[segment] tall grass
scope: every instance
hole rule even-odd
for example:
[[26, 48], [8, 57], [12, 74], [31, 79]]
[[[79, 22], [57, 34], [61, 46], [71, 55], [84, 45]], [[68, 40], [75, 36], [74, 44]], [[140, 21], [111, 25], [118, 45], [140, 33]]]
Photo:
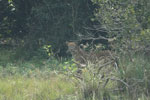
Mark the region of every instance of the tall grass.
[[[143, 99], [143, 95], [147, 95], [145, 96], [149, 97], [150, 87], [150, 63], [146, 56], [143, 54], [137, 54], [132, 56], [132, 62], [126, 55], [125, 57], [121, 57], [120, 62], [120, 69], [118, 74], [122, 80], [123, 80], [130, 86], [126, 88], [126, 92], [127, 92], [129, 97], [134, 100], [142, 97]], [[119, 85], [119, 87], [124, 87], [124, 85]], [[145, 98], [144, 100], [146, 100]]]
[[112, 65], [106, 66], [105, 67], [101, 69], [99, 73], [95, 73], [97, 72], [97, 68], [101, 65], [97, 64], [88, 64], [85, 69], [82, 70], [82, 76], [81, 74], [82, 79], [79, 82], [80, 86], [79, 87], [80, 91], [78, 96], [79, 98], [79, 100], [149, 100], [150, 98], [149, 94], [150, 90], [150, 63], [146, 56], [142, 54], [137, 54], [135, 55], [130, 56], [132, 58], [132, 62], [129, 57], [129, 56], [121, 55], [119, 61], [119, 67], [118, 69], [114, 69]]
[[23, 61], [22, 59], [15, 61], [16, 60], [11, 58], [13, 58], [13, 54], [12, 51], [6, 50], [1, 50], [0, 55], [0, 100], [60, 100], [64, 98], [65, 99], [73, 98], [75, 97], [76, 86], [74, 82], [75, 81], [71, 79], [67, 76], [62, 73], [63, 68], [64, 64], [56, 59], [52, 57], [48, 59], [39, 59], [39, 57], [34, 57], [29, 61]]
[[0, 81], [0, 100], [57, 100], [63, 96], [68, 95], [73, 95], [76, 89], [75, 90], [75, 85], [72, 80], [65, 76], [61, 74], [58, 75], [58, 74], [51, 72], [49, 72], [49, 76], [46, 75], [48, 75], [46, 71], [45, 74], [43, 70], [43, 72], [39, 72], [41, 71], [37, 69], [38, 70], [33, 71], [27, 74], [30, 74], [30, 76], [28, 75], [22, 75], [18, 74], [6, 76], [1, 76]]
[[[40, 59], [37, 57], [32, 58], [30, 61], [19, 61], [15, 62], [10, 59], [12, 55], [10, 51], [3, 51], [3, 53], [1, 51], [0, 54], [0, 100], [150, 100], [149, 91], [150, 93], [150, 64], [149, 60], [144, 56], [146, 55], [138, 54], [129, 56], [125, 55], [120, 55], [119, 61], [119, 68], [117, 69], [112, 65], [104, 66], [99, 72], [98, 69], [102, 64], [101, 63], [95, 64], [89, 63], [86, 68], [82, 69], [82, 74], [77, 73], [77, 65], [74, 64], [72, 60], [64, 61], [59, 61], [52, 57], [48, 59]], [[6, 53], [6, 55], [2, 54]], [[132, 57], [132, 62], [131, 60]]]

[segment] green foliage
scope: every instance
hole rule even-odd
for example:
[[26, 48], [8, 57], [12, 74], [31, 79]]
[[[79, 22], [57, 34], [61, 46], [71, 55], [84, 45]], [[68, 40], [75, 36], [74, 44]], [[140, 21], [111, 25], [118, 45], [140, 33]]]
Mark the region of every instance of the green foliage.
[[[92, 0], [95, 4], [99, 5], [99, 9], [98, 7], [95, 12], [96, 19], [101, 25], [100, 29], [102, 29], [106, 30], [110, 37], [116, 37], [116, 43], [118, 43], [116, 47], [114, 48], [119, 48], [123, 46], [124, 44], [129, 48], [136, 45], [135, 44], [135, 43], [140, 45], [139, 47], [139, 49], [142, 44], [144, 50], [144, 45], [145, 47], [149, 46], [149, 37], [150, 39], [149, 31], [150, 27], [149, 26], [150, 24], [148, 20], [150, 16], [149, 11], [150, 10], [148, 10], [150, 6], [149, 7], [150, 1], [148, 0], [124, 0], [126, 1], [120, 0]], [[134, 47], [133, 49], [135, 49]]]
[[12, 27], [10, 26], [14, 25], [14, 22], [11, 17], [13, 14], [13, 10], [12, 12], [13, 7], [11, 6], [10, 5], [11, 2], [8, 2], [7, 0], [4, 0], [0, 1], [0, 7], [1, 5], [0, 10], [1, 10], [0, 15], [1, 15], [0, 18], [0, 23], [1, 21], [0, 25], [1, 29], [0, 27], [0, 35], [1, 37], [0, 38], [5, 37], [11, 34], [9, 33], [12, 33]]
[[124, 87], [124, 91], [125, 89], [127, 93], [128, 93], [132, 100], [135, 99], [142, 97], [142, 95], [149, 95], [146, 93], [149, 93], [150, 89], [149, 85], [147, 84], [150, 84], [149, 82], [150, 78], [149, 76], [150, 70], [149, 72], [150, 66], [148, 65], [150, 65], [149, 61], [142, 55], [144, 54], [139, 54], [135, 55], [132, 55], [132, 62], [128, 59], [130, 59], [129, 57], [124, 55], [124, 56], [121, 57], [120, 62], [120, 73], [118, 73], [118, 76], [120, 76], [120, 78], [126, 82], [129, 86], [129, 87], [124, 86], [123, 84], [119, 84], [119, 87], [122, 88]]
[[44, 49], [46, 50], [48, 56], [54, 56], [52, 50], [52, 46], [50, 45], [44, 45], [43, 48]]
[[[62, 0], [64, 1], [56, 0], [44, 0], [40, 1], [36, 0], [0, 0], [0, 39], [1, 46], [0, 53], [0, 100], [30, 100], [28, 99], [36, 100], [90, 100], [107, 100], [105, 99], [114, 100], [149, 100], [150, 85], [150, 64], [148, 58], [150, 38], [150, 0], [75, 0]], [[65, 55], [66, 50], [65, 43], [66, 40], [77, 39], [77, 33], [82, 33], [87, 36], [86, 31], [83, 27], [92, 25], [91, 21], [98, 21], [98, 27], [96, 26], [97, 31], [104, 30], [109, 34], [109, 37], [115, 37], [116, 39], [112, 49], [117, 51], [118, 56], [119, 68], [115, 70], [112, 66], [107, 66], [102, 68], [98, 74], [97, 72], [102, 64], [88, 64], [85, 69], [81, 67], [82, 73], [78, 73], [79, 67], [74, 60], [56, 59], [56, 54]], [[105, 47], [98, 49], [99, 45], [94, 45], [98, 50], [105, 49]], [[6, 42], [14, 42], [10, 40], [15, 41], [13, 46]], [[95, 13], [95, 18], [93, 18], [93, 11], [96, 7]], [[88, 52], [92, 48], [85, 48]], [[8, 40], [4, 37], [10, 37]], [[7, 46], [10, 48], [5, 48]]]
[[70, 60], [72, 61], [68, 61], [64, 62], [64, 64], [63, 69], [68, 72], [65, 73], [72, 75], [70, 74], [72, 74], [76, 73], [78, 69], [77, 65], [74, 63], [74, 59]]
[[89, 0], [75, 0], [77, 1], [72, 0], [70, 1], [66, 0], [62, 1], [44, 0], [40, 1], [41, 0], [27, 0], [23, 1], [17, 0], [1, 0], [0, 3], [0, 11], [1, 9], [0, 16], [0, 28], [0, 38], [3, 38], [8, 37], [17, 40], [19, 39], [25, 42], [23, 44], [20, 40], [18, 47], [16, 51], [16, 57], [17, 59], [21, 59], [23, 53], [26, 58], [26, 59], [30, 59], [37, 54], [38, 54], [40, 48], [45, 45], [51, 43], [53, 52], [58, 54], [62, 56], [66, 56], [66, 48], [65, 44], [66, 40], [75, 39], [77, 37], [76, 33], [82, 32], [86, 32], [83, 28], [83, 26], [91, 25], [92, 24], [90, 20], [91, 16], [93, 16], [93, 12], [94, 6], [93, 6], [91, 1]]
[[[56, 100], [58, 99], [63, 100], [99, 100], [100, 97], [102, 99], [109, 98], [112, 100], [117, 100], [121, 98], [124, 100], [130, 100], [139, 99], [143, 100], [148, 99], [147, 93], [148, 93], [150, 89], [149, 84], [150, 77], [149, 76], [149, 63], [144, 56], [140, 55], [134, 55], [132, 58], [133, 62], [131, 62], [128, 55], [121, 55], [119, 62], [119, 66], [120, 65], [118, 70], [113, 70], [112, 66], [106, 66], [101, 69], [99, 73], [96, 73], [99, 66], [99, 64], [95, 65], [89, 63], [86, 68], [82, 69], [82, 74], [77, 74], [77, 66], [74, 62], [74, 60], [59, 61], [51, 57], [47, 60], [35, 58], [30, 61], [22, 62], [11, 63], [10, 64], [8, 60], [4, 68], [3, 66], [0, 66], [0, 77], [1, 81], [0, 86], [1, 87], [0, 94], [0, 98], [8, 100], [12, 98], [16, 100], [23, 99], [21, 100], [33, 99], [38, 100], [38, 98], [45, 100], [49, 99]], [[113, 92], [114, 89], [124, 89], [117, 92]], [[114, 80], [110, 80], [107, 84], [107, 78], [114, 78]], [[123, 81], [131, 87], [129, 87], [119, 80]], [[81, 78], [77, 77], [77, 75], [81, 75]], [[119, 78], [116, 81], [115, 78]], [[26, 96], [30, 94], [31, 96]], [[74, 88], [78, 88], [77, 90]]]
[[[30, 41], [26, 44], [29, 45], [33, 45], [37, 47], [38, 48], [41, 44], [37, 44], [38, 40], [42, 40], [42, 44], [46, 44], [47, 44], [51, 43], [52, 47], [54, 53], [58, 53], [63, 56], [67, 53], [66, 52], [65, 42], [69, 40], [74, 39], [77, 37], [77, 32], [84, 32], [83, 26], [90, 24], [90, 18], [92, 15], [92, 2], [91, 4], [90, 0], [75, 0], [77, 1], [72, 0], [68, 1], [69, 0], [59, 1], [47, 0], [43, 0], [42, 3], [42, 4], [32, 8], [31, 15], [29, 18], [29, 33], [30, 33], [27, 40], [25, 41]], [[91, 8], [91, 9], [89, 8], [90, 6]]]

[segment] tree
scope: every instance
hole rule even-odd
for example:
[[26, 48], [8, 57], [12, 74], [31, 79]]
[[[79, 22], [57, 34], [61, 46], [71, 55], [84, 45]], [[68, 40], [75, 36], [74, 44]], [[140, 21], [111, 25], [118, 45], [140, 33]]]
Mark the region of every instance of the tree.
[[[150, 26], [149, 28], [150, 23], [149, 18], [150, 20], [150, 14], [148, 9], [150, 8], [149, 3], [150, 5], [150, 1], [148, 0], [92, 0], [95, 4], [99, 5], [99, 9], [98, 7], [95, 12], [96, 20], [99, 21], [99, 25], [96, 28], [96, 30], [106, 30], [109, 35], [109, 37], [116, 37], [117, 45], [123, 46], [128, 49], [137, 49], [137, 46], [139, 50], [143, 44], [145, 46], [144, 48], [145, 50], [145, 47], [150, 47], [149, 45], [150, 39], [150, 30], [149, 32]], [[116, 46], [115, 48], [117, 48]], [[124, 45], [125, 44], [127, 45]]]
[[13, 3], [12, 5], [12, 1], [8, 0], [10, 1], [5, 0], [1, 0], [0, 3], [0, 12], [1, 10], [0, 15], [0, 23], [1, 21], [0, 26], [0, 38], [5, 37], [11, 36], [9, 35], [12, 33], [13, 27], [15, 21], [13, 19], [14, 11], [15, 9]]
[[[31, 15], [28, 19], [29, 24], [29, 33], [26, 40], [28, 45], [27, 48], [29, 47], [34, 48], [33, 52], [35, 50], [44, 44], [51, 44], [54, 52], [59, 52], [59, 54], [64, 56], [66, 51], [65, 44], [66, 41], [69, 40], [75, 40], [76, 36], [76, 33], [81, 32], [82, 32], [83, 34], [84, 30], [83, 26], [92, 24], [90, 23], [90, 19], [93, 14], [92, 12], [94, 7], [93, 6], [91, 1], [89, 0], [46, 0], [42, 0], [42, 3], [39, 5], [32, 8]], [[41, 41], [40, 43], [39, 45], [39, 41]], [[60, 53], [59, 51], [60, 49]]]

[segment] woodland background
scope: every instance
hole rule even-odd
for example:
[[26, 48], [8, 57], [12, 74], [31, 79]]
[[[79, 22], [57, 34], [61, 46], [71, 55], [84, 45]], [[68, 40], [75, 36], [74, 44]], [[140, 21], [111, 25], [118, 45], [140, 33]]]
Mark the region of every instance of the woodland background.
[[[149, 100], [150, 84], [150, 45], [150, 0], [0, 0], [0, 75], [1, 79], [0, 88], [0, 99], [3, 100], [59, 100], [113, 100]], [[101, 44], [102, 46], [101, 50], [113, 50], [117, 55], [117, 60], [120, 67], [114, 76], [118, 76], [120, 81], [124, 82], [126, 84], [116, 83], [118, 88], [122, 87], [121, 91], [114, 93], [108, 91], [110, 90], [106, 88], [102, 88], [99, 90], [95, 90], [96, 85], [92, 85], [88, 82], [92, 80], [81, 82], [85, 84], [77, 84], [80, 86], [78, 93], [76, 87], [77, 80], [69, 78], [70, 82], [66, 81], [72, 74], [77, 66], [72, 61], [72, 56], [67, 51], [66, 41], [73, 41], [79, 44], [95, 44], [93, 45]], [[114, 86], [110, 83], [109, 88]], [[108, 41], [114, 39], [113, 43]], [[95, 78], [92, 78], [96, 84]], [[59, 90], [63, 91], [58, 92]]]

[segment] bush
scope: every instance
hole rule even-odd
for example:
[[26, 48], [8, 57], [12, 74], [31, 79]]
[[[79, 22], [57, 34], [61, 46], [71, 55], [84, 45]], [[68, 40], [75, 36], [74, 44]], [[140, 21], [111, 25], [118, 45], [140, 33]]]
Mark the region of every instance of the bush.
[[132, 61], [128, 59], [131, 59], [127, 56], [122, 55], [121, 59], [120, 60], [120, 73], [117, 74], [121, 77], [119, 78], [123, 80], [128, 84], [129, 87], [124, 86], [123, 84], [119, 84], [120, 89], [121, 88], [125, 88], [122, 90], [125, 90], [128, 95], [132, 98], [132, 100], [138, 99], [139, 98], [143, 96], [141, 95], [145, 95], [149, 96], [150, 88], [150, 86], [147, 84], [150, 84], [150, 64], [148, 60], [148, 59], [145, 58], [144, 54], [135, 54], [137, 55], [132, 55]]

